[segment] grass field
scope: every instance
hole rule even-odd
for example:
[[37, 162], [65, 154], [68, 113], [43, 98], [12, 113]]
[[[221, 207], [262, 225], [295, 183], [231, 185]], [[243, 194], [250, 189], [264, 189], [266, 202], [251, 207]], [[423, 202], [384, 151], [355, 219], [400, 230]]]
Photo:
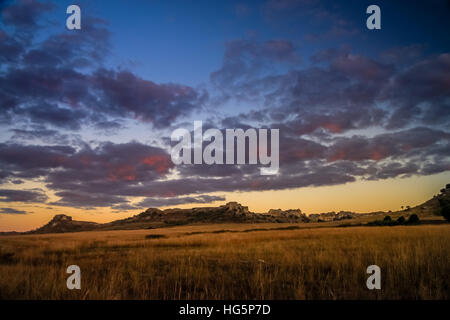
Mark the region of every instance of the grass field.
[[[182, 226], [155, 230], [106, 231], [43, 235], [7, 236], [0, 238], [0, 299], [6, 299], [450, 299], [450, 224], [385, 227], [335, 227], [319, 228], [315, 225], [261, 224], [217, 224], [212, 225]], [[366, 286], [366, 267], [373, 264], [380, 265], [382, 273], [382, 289], [369, 291]], [[66, 285], [66, 267], [73, 264], [80, 266], [82, 290], [67, 290]]]

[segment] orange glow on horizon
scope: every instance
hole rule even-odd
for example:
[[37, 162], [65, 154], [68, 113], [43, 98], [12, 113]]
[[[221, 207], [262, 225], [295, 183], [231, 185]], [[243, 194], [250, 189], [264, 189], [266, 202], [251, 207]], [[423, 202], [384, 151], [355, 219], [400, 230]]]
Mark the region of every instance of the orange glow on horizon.
[[[345, 210], [356, 212], [365, 212], [399, 210], [401, 206], [416, 206], [428, 200], [438, 193], [441, 188], [450, 182], [450, 172], [445, 172], [437, 175], [373, 181], [358, 181], [342, 185], [300, 188], [287, 190], [239, 192], [221, 192], [209, 193], [213, 195], [221, 195], [226, 197], [226, 201], [221, 201], [205, 204], [185, 204], [170, 207], [186, 208], [214, 206], [222, 205], [230, 201], [236, 201], [248, 207], [251, 211], [261, 213], [273, 208], [288, 209], [300, 208], [306, 214]], [[22, 203], [13, 203], [3, 206], [34, 213], [24, 214], [0, 214], [0, 231], [28, 231], [39, 227], [47, 223], [55, 214], [64, 214], [72, 216], [74, 220], [90, 221], [103, 223], [125, 218], [139, 213], [144, 210], [135, 210], [120, 212], [114, 212], [109, 208], [99, 208], [95, 210], [86, 210], [75, 208], [55, 206], [50, 206], [46, 204], [39, 204], [33, 205]], [[174, 196], [170, 192], [167, 196]]]

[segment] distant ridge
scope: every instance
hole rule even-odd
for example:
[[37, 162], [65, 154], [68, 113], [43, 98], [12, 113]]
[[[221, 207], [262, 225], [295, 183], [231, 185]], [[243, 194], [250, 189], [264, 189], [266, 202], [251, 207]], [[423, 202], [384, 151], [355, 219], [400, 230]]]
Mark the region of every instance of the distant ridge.
[[283, 210], [279, 209], [272, 209], [265, 213], [254, 213], [249, 211], [248, 207], [235, 202], [228, 202], [227, 204], [217, 207], [203, 207], [187, 209], [180, 209], [176, 208], [161, 210], [157, 208], [150, 208], [141, 213], [131, 217], [102, 224], [91, 222], [73, 220], [72, 217], [62, 214], [56, 215], [53, 219], [43, 226], [33, 231], [25, 232], [25, 234], [34, 234], [57, 233], [99, 230], [148, 229], [179, 225], [195, 224], [202, 223], [275, 223], [301, 223], [347, 219], [351, 219], [355, 216], [351, 213], [329, 215], [330, 213], [324, 214], [323, 220], [320, 219], [321, 215], [314, 216], [310, 218], [303, 213], [298, 209]]
[[88, 231], [97, 229], [102, 225], [94, 222], [74, 221], [72, 217], [62, 214], [53, 216], [55, 217], [45, 225], [33, 231], [28, 233], [62, 233], [67, 232]]
[[298, 209], [294, 210], [272, 210], [265, 214], [261, 214], [250, 212], [247, 207], [235, 202], [230, 202], [226, 204], [218, 207], [204, 207], [188, 209], [171, 209], [161, 210], [157, 208], [150, 208], [141, 213], [131, 217], [102, 224], [90, 222], [72, 220], [72, 217], [63, 214], [57, 215], [47, 224], [35, 230], [26, 233], [36, 234], [49, 233], [58, 233], [84, 231], [99, 230], [142, 229], [156, 228], [167, 226], [182, 225], [200, 223], [220, 223], [224, 222], [237, 223], [285, 222], [295, 223], [300, 222], [310, 222], [309, 218]]
[[[55, 215], [48, 223], [37, 229], [26, 232], [2, 232], [1, 235], [61, 233], [100, 230], [117, 230], [150, 229], [171, 226], [205, 223], [293, 223], [326, 222], [344, 220], [362, 216], [382, 214], [386, 214], [386, 212], [376, 212], [364, 214], [357, 214], [349, 211], [331, 212], [306, 215], [299, 209], [291, 209], [287, 210], [275, 209], [271, 209], [266, 213], [254, 213], [249, 211], [248, 207], [235, 202], [228, 202], [227, 204], [216, 207], [203, 207], [187, 209], [182, 209], [174, 208], [162, 210], [155, 208], [150, 208], [138, 214], [128, 218], [117, 220], [107, 223], [99, 223], [73, 220], [72, 217], [62, 214]], [[406, 212], [410, 214], [429, 215], [436, 214], [439, 210], [439, 199], [442, 198], [450, 199], [450, 183], [437, 195], [422, 204], [412, 208], [407, 207], [403, 210], [396, 212]]]

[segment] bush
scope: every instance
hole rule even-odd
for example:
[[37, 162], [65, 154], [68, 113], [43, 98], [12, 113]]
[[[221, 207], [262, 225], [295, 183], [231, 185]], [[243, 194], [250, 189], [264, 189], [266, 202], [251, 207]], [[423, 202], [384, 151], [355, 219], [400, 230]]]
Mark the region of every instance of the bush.
[[407, 224], [411, 225], [415, 224], [419, 224], [420, 222], [419, 218], [416, 214], [412, 214], [409, 218], [407, 222]]
[[150, 235], [146, 235], [145, 238], [146, 239], [159, 239], [164, 238], [167, 236], [160, 234], [148, 234]]
[[406, 221], [406, 219], [402, 216], [400, 216], [396, 221], [397, 224], [401, 225], [405, 223]]
[[440, 213], [449, 223], [450, 221], [450, 203], [448, 200], [444, 199], [439, 199], [440, 209]]
[[405, 217], [401, 216], [394, 221], [392, 219], [390, 216], [385, 216], [383, 220], [378, 220], [372, 221], [367, 223], [367, 225], [372, 226], [394, 226], [401, 225], [418, 224], [419, 220], [418, 215], [414, 214], [410, 216], [408, 221], [406, 221]]

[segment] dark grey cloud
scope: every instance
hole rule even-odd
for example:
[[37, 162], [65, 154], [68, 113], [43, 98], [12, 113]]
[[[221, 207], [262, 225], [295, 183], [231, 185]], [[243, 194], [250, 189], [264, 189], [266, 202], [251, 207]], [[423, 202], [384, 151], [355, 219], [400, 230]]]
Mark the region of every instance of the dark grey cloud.
[[0, 189], [0, 202], [38, 202], [38, 203], [47, 201], [48, 198], [43, 190], [39, 189], [23, 190]]
[[[48, 146], [28, 146], [5, 144], [0, 145], [0, 161], [4, 170], [3, 179], [31, 178], [41, 177], [48, 187], [61, 199], [51, 204], [84, 208], [112, 206], [116, 210], [128, 210], [151, 206], [175, 205], [185, 203], [205, 203], [221, 199], [211, 197], [205, 194], [212, 192], [224, 192], [290, 189], [294, 188], [341, 184], [362, 179], [374, 180], [415, 175], [429, 175], [449, 170], [450, 135], [444, 131], [422, 127], [382, 134], [369, 138], [363, 136], [337, 137], [329, 138], [327, 145], [294, 135], [283, 135], [280, 151], [280, 171], [278, 175], [270, 176], [261, 176], [257, 166], [249, 165], [234, 166], [204, 165], [186, 165], [177, 167], [179, 178], [165, 179], [170, 170], [175, 168], [165, 150], [137, 143], [119, 144], [106, 143], [96, 148], [87, 147], [78, 150], [66, 147]], [[131, 205], [127, 197], [144, 197], [147, 199], [136, 205]], [[6, 201], [18, 201], [14, 194], [4, 194]]]
[[18, 128], [9, 130], [12, 134], [9, 141], [10, 142], [18, 144], [23, 143], [28, 143], [37, 141], [41, 142], [45, 144], [64, 145], [69, 145], [74, 146], [83, 144], [79, 135], [75, 134], [63, 133], [58, 130], [52, 129], [48, 129], [43, 126], [38, 125], [36, 126], [30, 126], [24, 129]]
[[[93, 149], [86, 145], [79, 150], [66, 146], [47, 146], [11, 144], [0, 144], [0, 162], [2, 166], [2, 179], [6, 180], [43, 178], [47, 184], [61, 199], [55, 204], [62, 205], [85, 206], [103, 206], [126, 202], [118, 190], [164, 177], [173, 166], [170, 157], [165, 150], [135, 142], [124, 144], [105, 143]], [[152, 193], [148, 189], [144, 195], [148, 195]], [[16, 194], [12, 193], [8, 200]]]
[[[339, 184], [362, 179], [369, 180], [432, 174], [446, 171], [450, 166], [450, 162], [448, 158], [450, 143], [450, 136], [447, 132], [423, 127], [419, 127], [411, 129], [376, 135], [370, 138], [364, 136], [336, 137], [329, 139], [327, 145], [304, 138], [300, 135], [289, 135], [289, 131], [282, 131], [280, 150], [280, 174], [275, 176], [260, 176], [256, 166], [245, 165], [239, 166], [207, 165], [177, 166], [182, 178], [176, 180], [158, 182], [158, 195], [163, 195], [169, 193], [173, 196], [178, 196], [189, 193], [201, 193], [219, 191], [281, 190], [280, 189]], [[136, 186], [131, 193], [141, 194], [143, 190]], [[142, 188], [157, 188], [151, 183]]]
[[[213, 84], [226, 95], [230, 94], [239, 95], [244, 99], [250, 99], [255, 88], [251, 88], [257, 84], [253, 80], [277, 71], [274, 67], [279, 65], [290, 66], [298, 64], [301, 60], [298, 54], [295, 46], [291, 41], [282, 39], [278, 40], [270, 40], [263, 42], [259, 42], [252, 40], [237, 40], [229, 41], [225, 46], [225, 52], [222, 65], [220, 69], [211, 73], [210, 77]], [[254, 85], [249, 85], [252, 81]]]
[[4, 31], [0, 30], [0, 50], [1, 54], [0, 57], [0, 61], [2, 64], [7, 63], [14, 63], [18, 61], [18, 57], [23, 53], [25, 49], [23, 44], [17, 40], [10, 36]]
[[[128, 202], [122, 197], [129, 194], [120, 193], [121, 189], [129, 189], [135, 186], [164, 177], [173, 166], [170, 157], [165, 150], [135, 142], [123, 144], [105, 143], [93, 149], [87, 147], [77, 150], [69, 147], [47, 146], [28, 146], [13, 144], [4, 144], [0, 145], [1, 154], [0, 161], [5, 169], [5, 174], [9, 170], [9, 178], [34, 178], [43, 177], [48, 187], [52, 189], [61, 199], [53, 204], [81, 207], [108, 206]], [[150, 195], [153, 190], [146, 190], [142, 195]]]
[[391, 78], [390, 84], [383, 92], [382, 98], [391, 104], [394, 111], [387, 124], [388, 129], [406, 125], [413, 121], [423, 123], [429, 125], [448, 125], [450, 118], [450, 53], [444, 53], [439, 55], [419, 61], [405, 70], [400, 72]]
[[0, 208], [0, 214], [26, 214], [27, 212], [22, 210], [18, 210], [11, 208]]
[[416, 63], [419, 59], [423, 58], [425, 46], [421, 44], [412, 44], [412, 45], [397, 47], [390, 48], [385, 50], [380, 54], [380, 58], [383, 63], [400, 65], [407, 64]]
[[183, 197], [161, 198], [148, 198], [138, 203], [137, 206], [145, 208], [152, 207], [158, 207], [171, 206], [183, 204], [198, 203], [210, 203], [216, 201], [226, 201], [225, 197], [221, 196], [200, 195], [193, 197]]
[[201, 107], [207, 95], [198, 92], [191, 87], [175, 84], [157, 84], [151, 81], [143, 79], [127, 71], [121, 71], [117, 72], [109, 70], [101, 69], [94, 74], [90, 80], [96, 90], [97, 94], [107, 107], [107, 112], [115, 116], [121, 116], [137, 118], [145, 122], [150, 122], [156, 127], [161, 128], [169, 126], [173, 121], [182, 116], [186, 116], [195, 109]]
[[336, 24], [331, 26], [327, 31], [319, 33], [310, 33], [305, 35], [305, 39], [312, 42], [317, 42], [321, 41], [338, 39], [343, 38], [347, 38], [355, 36], [361, 33], [359, 28], [353, 26], [348, 22], [344, 20], [339, 20]]
[[111, 208], [113, 210], [116, 212], [126, 211], [131, 210], [135, 210], [142, 209], [141, 207], [135, 206], [131, 204], [127, 203], [124, 203], [120, 204], [112, 205]]
[[[71, 130], [78, 130], [83, 126], [93, 126], [99, 129], [118, 129], [122, 120], [130, 118], [149, 123], [158, 128], [167, 127], [175, 120], [201, 108], [208, 97], [207, 93], [185, 85], [172, 83], [159, 84], [140, 77], [130, 71], [109, 69], [104, 68], [104, 62], [110, 51], [110, 34], [107, 28], [107, 22], [100, 19], [88, 16], [83, 17], [84, 24], [83, 32], [65, 32], [48, 35], [45, 39], [33, 40], [28, 37], [26, 41], [17, 33], [8, 31], [15, 28], [25, 28], [32, 34], [45, 12], [52, 9], [52, 5], [30, 0], [23, 0], [4, 6], [1, 11], [6, 29], [0, 31], [0, 62], [4, 63], [0, 72], [0, 121], [9, 124], [26, 123], [31, 122]], [[272, 50], [274, 55], [278, 54], [274, 44]]]
[[35, 28], [39, 26], [38, 21], [39, 17], [44, 13], [49, 11], [53, 9], [54, 5], [50, 3], [46, 3], [32, 0], [19, 0], [12, 3], [4, 5], [0, 8], [1, 12], [0, 12], [2, 20], [4, 24], [9, 26], [13, 26], [17, 28]]
[[51, 123], [54, 127], [58, 127], [66, 129], [76, 130], [80, 129], [82, 122], [87, 118], [87, 114], [84, 112], [79, 110], [68, 108], [61, 108], [56, 105], [52, 105], [44, 103], [43, 104], [39, 104], [29, 107], [22, 111], [23, 110], [18, 111], [18, 114], [22, 114], [23, 111], [27, 118], [38, 124], [43, 123]]
[[225, 192], [246, 191], [279, 190], [310, 186], [318, 186], [338, 184], [355, 181], [353, 176], [338, 171], [330, 165], [327, 169], [325, 165], [321, 170], [323, 172], [316, 172], [308, 173], [309, 170], [290, 175], [289, 174], [277, 176], [261, 176], [258, 174], [237, 179], [233, 177], [224, 177], [220, 179], [211, 178], [195, 179], [183, 178], [175, 180], [161, 181], [157, 183], [149, 183], [145, 188], [137, 187], [132, 189], [133, 194], [140, 194], [147, 188], [155, 188], [154, 195], [163, 197], [169, 194], [174, 197], [186, 194], [196, 193], [200, 194], [215, 191]]
[[[223, 66], [211, 75], [213, 82], [220, 80], [221, 89], [227, 100], [259, 102], [260, 107], [234, 118], [292, 130], [298, 134], [321, 134], [324, 130], [332, 134], [343, 133], [349, 130], [376, 127], [384, 127], [391, 130], [403, 129], [409, 126], [445, 126], [450, 124], [450, 97], [448, 76], [450, 72], [449, 53], [444, 53], [423, 58], [420, 45], [389, 49], [382, 53], [380, 59], [353, 53], [349, 47], [331, 48], [318, 52], [310, 57], [312, 65], [301, 68], [297, 65], [283, 72], [279, 61], [273, 60], [272, 67], [279, 72], [265, 73], [264, 65], [250, 62], [251, 68], [239, 64], [241, 58], [228, 59], [225, 53]], [[402, 64], [392, 63], [402, 55], [406, 56]]]
[[4, 170], [8, 169], [12, 171], [26, 171], [32, 169], [43, 169], [56, 168], [66, 163], [67, 159], [75, 154], [76, 150], [70, 146], [48, 146], [30, 145], [12, 144], [0, 143], [0, 161]]
[[[354, 37], [359, 35], [361, 30], [360, 26], [353, 23], [354, 19], [347, 19], [342, 11], [342, 4], [338, 2], [332, 2], [313, 0], [268, 0], [263, 3], [261, 10], [263, 16], [271, 25], [275, 25], [289, 33], [296, 29], [296, 36], [303, 35], [302, 39], [311, 42], [315, 42], [339, 40], [341, 41], [346, 38]], [[317, 31], [313, 32], [304, 29], [304, 24], [314, 26]]]
[[450, 134], [446, 132], [427, 128], [419, 128], [411, 129], [393, 133], [387, 133], [378, 135], [372, 138], [368, 138], [361, 136], [354, 136], [350, 138], [337, 138], [334, 143], [327, 151], [327, 157], [330, 161], [343, 160], [341, 159], [358, 161], [369, 159], [377, 161], [390, 157], [406, 157], [420, 152], [424, 152], [428, 155], [434, 154], [432, 146], [438, 146], [442, 143], [450, 143]]
[[127, 203], [128, 201], [123, 197], [115, 196], [107, 194], [102, 194], [98, 192], [95, 194], [84, 192], [81, 190], [77, 191], [63, 191], [57, 192], [54, 194], [62, 199], [49, 203], [50, 205], [67, 206], [81, 208], [107, 207], [112, 206], [116, 204]]

